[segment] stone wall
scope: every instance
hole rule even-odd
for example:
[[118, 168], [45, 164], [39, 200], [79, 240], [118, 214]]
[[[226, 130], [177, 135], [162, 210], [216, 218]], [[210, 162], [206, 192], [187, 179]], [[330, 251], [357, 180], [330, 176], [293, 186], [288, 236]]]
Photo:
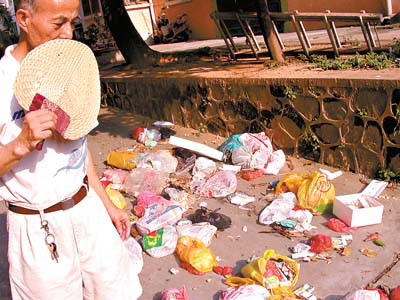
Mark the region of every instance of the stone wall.
[[108, 78], [102, 80], [103, 99], [107, 104], [160, 120], [167, 120], [184, 126], [198, 129], [201, 123], [206, 124], [209, 131], [226, 137], [236, 133], [265, 131], [272, 139], [277, 148], [283, 149], [287, 154], [300, 156], [329, 165], [372, 176], [381, 168], [387, 168], [400, 172], [400, 90], [397, 82], [372, 80], [318, 80], [308, 79], [286, 80], [260, 79], [210, 79], [136, 78], [116, 79]]

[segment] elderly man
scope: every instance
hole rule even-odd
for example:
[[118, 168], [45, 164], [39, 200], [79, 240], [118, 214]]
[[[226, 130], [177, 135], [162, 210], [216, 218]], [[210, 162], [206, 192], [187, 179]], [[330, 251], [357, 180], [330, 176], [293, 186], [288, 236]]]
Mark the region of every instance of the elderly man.
[[[142, 291], [137, 275], [132, 267], [128, 252], [122, 240], [129, 238], [130, 226], [128, 215], [114, 206], [103, 189], [97, 176], [87, 145], [87, 137], [74, 141], [61, 140], [55, 132], [56, 114], [44, 109], [27, 113], [18, 105], [13, 92], [13, 87], [21, 62], [32, 49], [50, 40], [57, 39], [71, 39], [79, 5], [79, 0], [19, 0], [16, 16], [21, 32], [19, 43], [7, 48], [4, 56], [0, 62], [0, 198], [8, 203], [8, 214], [10, 281], [13, 299], [38, 299], [42, 300], [67, 299], [73, 300], [84, 299], [126, 300], [137, 299]], [[75, 206], [64, 207], [61, 201], [73, 197]], [[36, 151], [36, 145], [46, 138], [43, 151]], [[50, 236], [51, 240], [46, 240]]]

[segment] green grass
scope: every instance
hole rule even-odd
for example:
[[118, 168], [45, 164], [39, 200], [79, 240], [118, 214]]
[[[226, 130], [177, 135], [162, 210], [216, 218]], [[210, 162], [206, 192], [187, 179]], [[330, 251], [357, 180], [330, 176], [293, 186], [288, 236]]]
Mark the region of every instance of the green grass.
[[[365, 55], [361, 55], [357, 54], [354, 56], [347, 58], [343, 58], [329, 59], [324, 56], [315, 55], [311, 55], [309, 61], [314, 64], [314, 68], [320, 68], [324, 70], [334, 70], [357, 69], [374, 69], [378, 70], [382, 69], [400, 67], [400, 63], [396, 59], [396, 57], [393, 50], [393, 54], [387, 53], [377, 53], [371, 52]], [[399, 47], [398, 51], [400, 52], [400, 42], [398, 47]]]

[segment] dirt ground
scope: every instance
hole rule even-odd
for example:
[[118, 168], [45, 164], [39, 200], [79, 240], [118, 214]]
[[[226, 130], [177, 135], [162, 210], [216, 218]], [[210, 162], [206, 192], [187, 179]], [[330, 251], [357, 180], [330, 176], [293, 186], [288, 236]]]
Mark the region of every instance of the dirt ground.
[[[400, 242], [395, 237], [400, 228], [400, 210], [398, 206], [399, 197], [397, 189], [386, 189], [379, 199], [384, 204], [385, 208], [382, 224], [364, 227], [354, 233], [350, 257], [340, 256], [334, 252], [331, 259], [324, 261], [302, 263], [298, 285], [308, 283], [316, 287], [315, 295], [322, 299], [337, 300], [350, 290], [361, 288], [370, 283], [385, 284], [395, 288], [400, 282], [400, 266], [395, 264], [397, 255], [400, 255]], [[277, 176], [266, 175], [250, 183], [239, 178], [238, 190], [255, 196], [259, 199], [255, 202], [253, 211], [245, 211], [223, 199], [198, 199], [197, 203], [188, 213], [193, 212], [201, 201], [207, 202], [209, 208], [221, 208], [220, 212], [231, 217], [233, 222], [232, 227], [220, 233], [218, 238], [214, 237], [210, 247], [220, 259], [220, 265], [234, 267], [234, 274], [238, 275], [241, 268], [252, 255], [261, 256], [265, 249], [275, 249], [280, 255], [290, 255], [289, 248], [297, 244], [302, 238], [288, 239], [276, 233], [259, 233], [263, 231], [269, 231], [271, 227], [257, 224], [257, 215], [268, 203], [260, 199], [266, 192], [267, 184], [290, 172], [305, 173], [323, 167], [330, 170], [335, 170], [300, 158], [287, 157], [287, 163]], [[219, 292], [226, 288], [223, 277], [211, 272], [201, 276], [195, 276], [180, 268], [177, 258], [173, 255], [157, 259], [144, 253], [144, 267], [139, 277], [144, 290], [141, 300], [161, 299], [160, 292], [167, 288], [185, 285], [192, 300], [218, 299]], [[137, 143], [130, 138], [130, 130], [138, 126], [148, 126], [152, 120], [114, 109], [102, 109], [99, 118], [100, 125], [89, 135], [90, 147], [98, 173], [101, 174], [106, 168], [105, 162], [107, 153], [117, 148], [130, 146]], [[9, 290], [7, 270], [7, 239], [5, 221], [6, 217], [3, 202], [0, 217], [0, 299], [11, 299]], [[365, 187], [363, 176], [350, 173], [346, 173], [333, 181], [337, 195], [359, 192]], [[224, 142], [223, 138], [206, 133], [200, 133], [191, 129], [176, 127], [178, 136], [215, 147]], [[331, 215], [325, 215], [313, 218], [312, 225], [318, 227], [309, 234], [320, 233], [335, 236], [341, 235], [328, 229], [325, 224]], [[384, 248], [362, 241], [370, 232], [379, 232], [386, 245]], [[364, 247], [375, 250], [379, 255], [375, 258], [368, 258], [359, 252]], [[168, 271], [172, 268], [179, 269], [179, 274], [173, 275]], [[169, 144], [158, 144], [157, 149], [170, 148]]]
[[[400, 242], [393, 238], [393, 233], [400, 229], [400, 210], [397, 204], [399, 200], [398, 189], [386, 189], [379, 199], [384, 204], [385, 210], [382, 224], [364, 227], [353, 234], [354, 241], [351, 246], [351, 255], [347, 257], [333, 253], [334, 257], [326, 261], [302, 263], [298, 286], [306, 282], [316, 287], [315, 295], [323, 299], [333, 300], [338, 299], [350, 290], [360, 288], [374, 282], [382, 271], [394, 261], [399, 251]], [[257, 224], [258, 213], [269, 203], [264, 200], [257, 200], [254, 204], [254, 211], [245, 211], [230, 203], [225, 199], [198, 199], [197, 203], [203, 201], [207, 202], [209, 208], [221, 208], [221, 212], [231, 217], [233, 221], [232, 227], [220, 233], [219, 237], [213, 239], [210, 248], [221, 259], [220, 265], [234, 266], [234, 273], [238, 274], [240, 269], [252, 255], [260, 256], [267, 249], [274, 249], [282, 255], [290, 255], [289, 248], [295, 245], [304, 238], [290, 240], [278, 234], [267, 234], [259, 232], [270, 230], [269, 226]], [[226, 288], [223, 277], [212, 273], [201, 276], [192, 275], [179, 267], [177, 258], [172, 255], [162, 258], [153, 258], [144, 253], [144, 267], [140, 277], [144, 291], [141, 300], [160, 299], [160, 292], [167, 288], [185, 285], [189, 292], [190, 299], [198, 300], [209, 299], [218, 299], [219, 292]], [[130, 137], [130, 130], [138, 126], [148, 125], [153, 121], [129, 113], [111, 109], [103, 109], [100, 116], [100, 126], [90, 137], [91, 148], [99, 174], [105, 169], [104, 161], [107, 153], [115, 148], [129, 146], [135, 143]], [[238, 190], [260, 198], [265, 195], [268, 184], [290, 172], [294, 172], [303, 174], [321, 167], [332, 171], [336, 170], [299, 158], [287, 157], [287, 163], [277, 176], [266, 175], [252, 182], [239, 179]], [[361, 191], [369, 179], [357, 174], [346, 173], [333, 181], [337, 196]], [[177, 136], [206, 144], [216, 148], [223, 142], [224, 138], [182, 127], [176, 127]], [[318, 227], [309, 234], [319, 233], [334, 236], [341, 235], [328, 229], [325, 224], [332, 215], [323, 215], [313, 219], [312, 225]], [[376, 284], [385, 283], [392, 287], [400, 283], [400, 267], [396, 266], [388, 272]], [[382, 240], [386, 242], [386, 247], [382, 248], [370, 243], [362, 242], [369, 232], [379, 232]], [[369, 258], [359, 253], [362, 247], [370, 248], [378, 252], [378, 258]], [[168, 272], [172, 267], [181, 270], [176, 276]], [[169, 149], [169, 144], [159, 144], [156, 149]], [[188, 213], [193, 212], [199, 205], [195, 205]], [[293, 165], [293, 170], [288, 166]], [[247, 232], [242, 228], [247, 227]]]

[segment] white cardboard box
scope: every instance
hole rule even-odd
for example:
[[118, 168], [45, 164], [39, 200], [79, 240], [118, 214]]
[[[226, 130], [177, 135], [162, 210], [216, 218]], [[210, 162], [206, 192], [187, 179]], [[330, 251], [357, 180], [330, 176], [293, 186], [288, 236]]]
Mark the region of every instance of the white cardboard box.
[[[351, 227], [364, 226], [382, 223], [382, 218], [384, 206], [375, 199], [383, 192], [387, 185], [387, 182], [374, 180], [360, 193], [352, 194], [335, 197], [333, 205], [333, 214]], [[349, 205], [364, 195], [367, 200], [369, 207], [356, 208], [356, 207]]]

